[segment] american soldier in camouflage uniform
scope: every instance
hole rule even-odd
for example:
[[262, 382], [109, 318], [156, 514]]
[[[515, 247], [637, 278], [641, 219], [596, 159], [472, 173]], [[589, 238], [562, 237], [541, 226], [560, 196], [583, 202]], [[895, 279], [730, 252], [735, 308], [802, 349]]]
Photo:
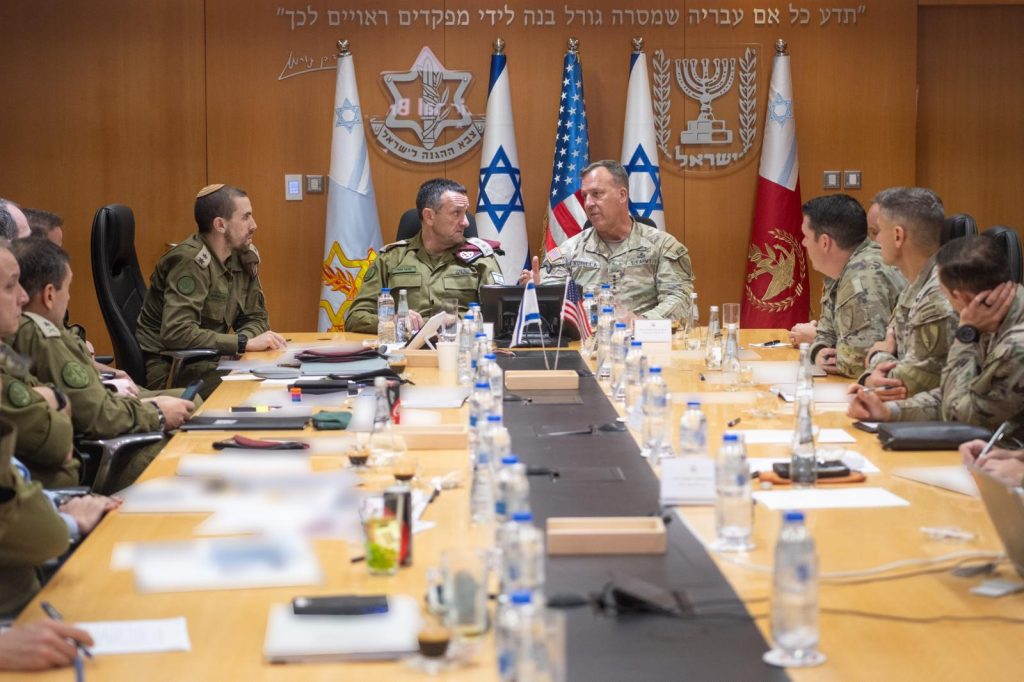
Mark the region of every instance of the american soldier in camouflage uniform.
[[581, 173], [584, 208], [592, 225], [546, 254], [544, 266], [547, 271], [541, 280], [538, 259], [534, 258], [533, 271], [524, 270], [520, 277], [521, 284], [532, 276], [538, 284], [562, 283], [569, 275], [581, 288], [611, 282], [624, 308], [634, 317], [677, 320], [689, 313], [694, 276], [686, 247], [669, 234], [632, 219], [629, 212], [628, 176], [623, 166], [616, 161], [605, 160], [592, 163]]
[[[225, 355], [286, 347], [284, 339], [270, 329], [268, 314], [258, 274], [259, 255], [252, 243], [252, 235], [257, 227], [252, 215], [251, 202], [243, 191], [227, 185], [212, 185], [202, 189], [196, 199], [195, 214], [199, 231], [163, 255], [155, 268], [138, 320], [136, 335], [146, 359], [146, 387], [156, 390], [164, 388], [170, 367], [170, 359], [160, 355], [161, 351], [212, 348]], [[182, 387], [200, 378], [205, 381], [200, 395], [207, 398], [221, 381], [214, 360], [186, 363], [174, 383]]]
[[867, 370], [860, 378], [860, 384], [881, 363], [896, 362], [895, 366], [887, 373], [888, 377], [902, 381], [909, 396], [937, 387], [947, 354], [958, 324], [958, 317], [939, 288], [938, 274], [933, 257], [917, 279], [900, 294], [889, 324], [894, 333], [896, 353], [879, 350], [869, 356]]
[[[941, 249], [937, 260], [942, 283], [950, 293], [950, 303], [959, 313], [960, 326], [951, 345], [938, 387], [903, 400], [882, 403], [876, 395], [860, 390], [848, 413], [854, 418], [896, 421], [948, 420], [974, 424], [994, 430], [1004, 421], [1010, 422], [1003, 442], [1024, 442], [1024, 286], [1009, 281], [1006, 255], [996, 241], [981, 235], [952, 240]], [[942, 272], [948, 266], [950, 274]]]
[[897, 271], [882, 262], [878, 244], [866, 238], [852, 253], [841, 274], [824, 288], [821, 303], [821, 312], [814, 343], [811, 347], [811, 358], [829, 347], [836, 350], [836, 369], [840, 375], [857, 378], [863, 370], [867, 352], [871, 345], [886, 336], [886, 326], [905, 281]]
[[362, 285], [346, 315], [345, 330], [377, 334], [377, 298], [382, 287], [389, 287], [397, 305], [399, 288], [407, 290], [411, 326], [417, 328], [435, 312], [444, 298], [456, 298], [461, 308], [479, 300], [479, 288], [483, 285], [504, 283], [499, 262], [492, 252], [498, 244], [479, 239], [465, 240], [464, 231], [469, 224], [466, 215], [469, 205], [465, 186], [448, 179], [436, 178], [423, 183], [417, 194], [416, 205], [422, 228], [414, 237], [385, 246], [367, 272]]

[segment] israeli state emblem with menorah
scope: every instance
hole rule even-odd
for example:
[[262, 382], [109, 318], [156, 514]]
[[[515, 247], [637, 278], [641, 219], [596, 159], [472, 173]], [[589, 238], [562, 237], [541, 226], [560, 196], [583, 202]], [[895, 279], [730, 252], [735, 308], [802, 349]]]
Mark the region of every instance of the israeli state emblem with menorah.
[[683, 49], [659, 48], [652, 53], [652, 102], [654, 110], [656, 138], [664, 169], [708, 173], [730, 169], [756, 158], [758, 134], [760, 48], [756, 45], [694, 46]]

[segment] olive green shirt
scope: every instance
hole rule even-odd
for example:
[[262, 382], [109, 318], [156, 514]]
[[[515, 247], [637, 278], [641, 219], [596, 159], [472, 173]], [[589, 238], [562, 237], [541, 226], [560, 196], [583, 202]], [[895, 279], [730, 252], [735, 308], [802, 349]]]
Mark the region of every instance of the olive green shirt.
[[569, 274], [580, 287], [596, 286], [606, 282], [611, 283], [619, 300], [636, 315], [650, 319], [679, 319], [689, 312], [694, 276], [686, 247], [668, 233], [634, 221], [629, 235], [623, 243], [611, 245], [602, 240], [594, 227], [590, 227], [565, 241], [546, 255], [541, 284], [562, 283]]
[[79, 485], [79, 464], [74, 458], [66, 459], [72, 447], [73, 433], [71, 418], [63, 412], [52, 409], [46, 399], [32, 388], [42, 384], [34, 377], [9, 360], [9, 355], [14, 352], [5, 344], [0, 344], [0, 379], [2, 383], [2, 395], [0, 403], [4, 417], [17, 428], [18, 434], [14, 454], [30, 471], [34, 480], [39, 481], [45, 488], [52, 488]]
[[963, 422], [995, 430], [1006, 420], [1010, 423], [1002, 442], [1011, 447], [1021, 447], [1012, 441], [1024, 442], [1024, 287], [1018, 285], [1014, 300], [1005, 318], [995, 332], [982, 334], [978, 342], [964, 343], [954, 339], [951, 344], [939, 386], [904, 400], [887, 403], [893, 421], [915, 421], [942, 420]]
[[907, 283], [897, 269], [884, 264], [881, 258], [880, 247], [876, 242], [866, 239], [855, 248], [839, 276], [833, 280], [826, 280], [821, 302], [821, 314], [811, 352], [812, 359], [824, 348], [835, 348], [838, 374], [852, 378], [859, 377], [864, 370], [867, 352], [874, 343], [885, 338], [888, 323], [900, 293]]
[[15, 614], [32, 598], [40, 587], [35, 567], [64, 553], [69, 545], [69, 533], [67, 525], [57, 512], [52, 502], [43, 492], [39, 483], [25, 481], [14, 468], [11, 460], [16, 438], [16, 428], [5, 419], [0, 419], [0, 488], [14, 491], [13, 496], [6, 495], [0, 505], [0, 618]]
[[[252, 247], [242, 255], [235, 251], [223, 263], [215, 256], [200, 234], [194, 234], [164, 255], [156, 265], [138, 320], [136, 336], [142, 349], [147, 356], [147, 387], [162, 388], [161, 379], [166, 377], [169, 361], [160, 359], [158, 354], [165, 350], [212, 348], [223, 354], [236, 354], [238, 347], [238, 335], [243, 334], [250, 339], [270, 329], [265, 301], [257, 271], [259, 260], [258, 252]], [[157, 370], [165, 365], [162, 378]]]
[[939, 287], [938, 273], [934, 255], [915, 280], [900, 294], [888, 326], [894, 330], [897, 353], [875, 352], [869, 359], [867, 371], [861, 375], [861, 384], [879, 363], [896, 361], [896, 366], [888, 372], [887, 377], [901, 380], [908, 391], [908, 397], [939, 386], [941, 373], [958, 324], [958, 317]]
[[481, 285], [504, 284], [500, 265], [495, 255], [480, 255], [467, 264], [460, 255], [460, 247], [453, 247], [435, 257], [426, 252], [420, 232], [411, 238], [384, 246], [364, 277], [362, 285], [347, 314], [344, 327], [348, 331], [377, 334], [377, 298], [382, 287], [389, 287], [397, 305], [399, 289], [406, 289], [409, 310], [418, 312], [425, 320], [435, 313], [445, 298], [456, 298], [461, 309], [478, 300]]

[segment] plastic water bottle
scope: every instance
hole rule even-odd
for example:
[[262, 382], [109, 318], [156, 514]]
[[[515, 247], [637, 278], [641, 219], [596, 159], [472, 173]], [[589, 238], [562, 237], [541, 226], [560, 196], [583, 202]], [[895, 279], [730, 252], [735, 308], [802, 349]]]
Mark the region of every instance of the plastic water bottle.
[[784, 512], [783, 522], [775, 548], [771, 610], [771, 625], [773, 649], [764, 656], [767, 661], [776, 664], [795, 666], [806, 666], [820, 664], [825, 658], [817, 649], [819, 641], [818, 612], [818, 566], [815, 543], [804, 523], [804, 513], [799, 511]]
[[529, 483], [525, 464], [520, 463], [516, 455], [507, 455], [502, 458], [496, 481], [495, 516], [499, 521], [505, 521], [511, 518], [515, 513], [526, 512], [530, 511], [529, 494]]
[[649, 368], [648, 375], [644, 384], [643, 399], [642, 454], [649, 458], [652, 464], [657, 463], [666, 449], [665, 435], [666, 431], [665, 416], [667, 408], [667, 388], [663, 380], [661, 367], [653, 366]]
[[798, 396], [797, 417], [792, 441], [790, 475], [793, 487], [813, 487], [817, 479], [816, 454], [810, 398], [809, 394], [805, 392]]
[[724, 352], [719, 321], [718, 306], [710, 306], [708, 330], [707, 335], [705, 357], [705, 364], [708, 369], [720, 369], [722, 366], [722, 360]]
[[611, 341], [611, 367], [610, 382], [612, 389], [612, 396], [615, 401], [625, 403], [625, 362], [631, 339], [625, 323], [616, 321]]
[[493, 399], [492, 412], [499, 415], [503, 414], [504, 390], [504, 374], [502, 368], [498, 365], [496, 353], [489, 352], [483, 355], [483, 360], [478, 362], [476, 381], [487, 381], [490, 387]]
[[[477, 454], [472, 471], [471, 500], [471, 518], [474, 523], [489, 523], [494, 521], [495, 497], [495, 490], [492, 466], [491, 467], [489, 447], [485, 446], [477, 448]], [[481, 442], [487, 443], [487, 438], [480, 438]]]
[[[502, 415], [492, 413], [488, 418], [487, 437], [489, 441], [490, 461], [494, 476], [497, 495], [497, 478], [504, 459], [510, 455], [510, 436], [508, 430], [502, 424]], [[495, 497], [495, 505], [497, 508], [497, 497]]]
[[[482, 371], [479, 367], [480, 362], [485, 359], [486, 356], [492, 352], [491, 342], [483, 331], [478, 331], [475, 336], [472, 359], [471, 360], [471, 367], [474, 373], [475, 380], [480, 380]], [[484, 377], [484, 380], [489, 380], [489, 377]]]
[[707, 422], [699, 401], [689, 401], [686, 409], [680, 418], [678, 431], [680, 452], [683, 456], [708, 455], [707, 440]]
[[378, 299], [378, 328], [377, 333], [379, 344], [390, 344], [395, 343], [396, 337], [395, 303], [390, 293], [390, 289], [386, 287], [382, 287]]
[[603, 306], [598, 322], [597, 335], [597, 376], [600, 383], [607, 387], [611, 377], [611, 344], [614, 321], [614, 308], [610, 306]]
[[628, 424], [632, 428], [640, 430], [642, 421], [642, 400], [643, 384], [647, 374], [647, 361], [643, 350], [641, 341], [633, 340], [627, 353], [625, 365], [625, 410]]
[[544, 533], [532, 524], [533, 517], [529, 511], [513, 513], [510, 521], [506, 522], [502, 548], [502, 592], [513, 593], [517, 591], [529, 591], [537, 595], [544, 584], [545, 559], [544, 540]]
[[404, 343], [408, 341], [410, 337], [409, 312], [407, 293], [407, 289], [400, 289], [396, 317], [396, 341], [399, 343]]
[[486, 424], [487, 416], [491, 413], [492, 399], [489, 384], [485, 382], [477, 382], [470, 397], [469, 423], [468, 434], [469, 451], [475, 462], [480, 434]]
[[597, 299], [599, 308], [599, 310], [603, 310], [604, 307], [612, 307], [614, 310], [614, 290], [612, 284], [607, 282], [601, 284]]
[[379, 433], [384, 431], [393, 424], [390, 401], [388, 395], [388, 379], [385, 377], [376, 377], [374, 381], [375, 399], [375, 406], [373, 431]]
[[533, 668], [530, 660], [534, 651], [543, 648], [544, 639], [541, 616], [544, 609], [534, 602], [532, 593], [528, 591], [517, 591], [509, 595], [509, 599], [499, 607], [497, 616], [496, 641], [499, 678], [504, 682], [523, 682], [527, 680], [538, 680], [547, 678], [533, 675], [527, 668]]
[[467, 304], [467, 312], [472, 312], [474, 316], [474, 322], [477, 328], [475, 331], [479, 332], [483, 330], [483, 319], [481, 307], [479, 303], [474, 301]]
[[814, 401], [813, 376], [813, 365], [810, 358], [810, 347], [808, 343], [804, 342], [799, 345], [799, 359], [797, 367], [797, 374], [795, 386], [795, 400], [798, 401], [801, 396], [806, 396], [810, 405], [811, 410], [813, 413]]
[[717, 494], [715, 511], [717, 540], [714, 547], [720, 551], [742, 552], [754, 548], [751, 540], [753, 517], [753, 506], [749, 467], [744, 444], [736, 433], [725, 433], [716, 463], [716, 488]]
[[471, 372], [472, 368], [471, 362], [472, 358], [473, 346], [475, 340], [474, 319], [472, 313], [467, 312], [459, 330], [457, 366], [458, 374], [458, 382], [463, 385], [472, 385], [474, 378]]

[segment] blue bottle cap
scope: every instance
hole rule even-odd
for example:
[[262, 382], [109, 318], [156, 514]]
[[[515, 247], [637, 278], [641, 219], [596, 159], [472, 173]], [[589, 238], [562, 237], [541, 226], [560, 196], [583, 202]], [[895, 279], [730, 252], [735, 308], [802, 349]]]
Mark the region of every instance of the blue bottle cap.
[[501, 415], [495, 414], [489, 414], [487, 420], [489, 422], [496, 422], [500, 423], [502, 419]]
[[496, 354], [494, 353], [486, 353], [484, 357], [489, 360], [496, 360]]
[[585, 292], [584, 294], [584, 298], [593, 298], [593, 293], [591, 292]]
[[602, 283], [601, 286], [602, 289], [609, 289], [611, 288], [611, 284], [609, 283]]
[[513, 513], [512, 520], [516, 522], [528, 522], [532, 521], [532, 513], [528, 511], [521, 511]]
[[800, 511], [793, 510], [784, 512], [784, 522], [788, 523], [791, 522], [796, 522], [803, 523], [805, 519], [804, 513]]
[[486, 339], [486, 333], [484, 332], [478, 332], [477, 331], [476, 336], [477, 339], [484, 338]]
[[627, 325], [623, 322], [616, 322], [615, 324], [615, 328], [620, 329], [625, 329]]
[[502, 458], [501, 463], [504, 465], [510, 465], [518, 463], [518, 457], [515, 455], [507, 455]]
[[464, 318], [466, 320], [470, 320], [475, 319], [474, 316], [472, 309], [466, 313], [466, 314]]
[[390, 293], [390, 288], [388, 287], [382, 287], [380, 290], [382, 294], [385, 293]]
[[690, 408], [700, 408], [701, 404], [700, 401], [690, 401], [688, 402], [687, 403], [687, 407]]
[[648, 369], [650, 374], [661, 374], [662, 368], [659, 366], [653, 366]]
[[489, 389], [489, 383], [485, 381], [479, 381], [475, 383], [475, 387], [478, 388]]
[[631, 347], [637, 348], [642, 347], [642, 341], [636, 340], [632, 340], [631, 343]]
[[602, 309], [602, 313], [611, 314], [615, 313], [614, 312], [614, 308], [609, 306], [604, 306]]
[[738, 435], [734, 433], [725, 433], [723, 436], [723, 442], [729, 443], [732, 442], [738, 442]]
[[532, 594], [528, 591], [516, 591], [511, 594], [510, 601], [514, 604], [528, 604], [532, 602]]

